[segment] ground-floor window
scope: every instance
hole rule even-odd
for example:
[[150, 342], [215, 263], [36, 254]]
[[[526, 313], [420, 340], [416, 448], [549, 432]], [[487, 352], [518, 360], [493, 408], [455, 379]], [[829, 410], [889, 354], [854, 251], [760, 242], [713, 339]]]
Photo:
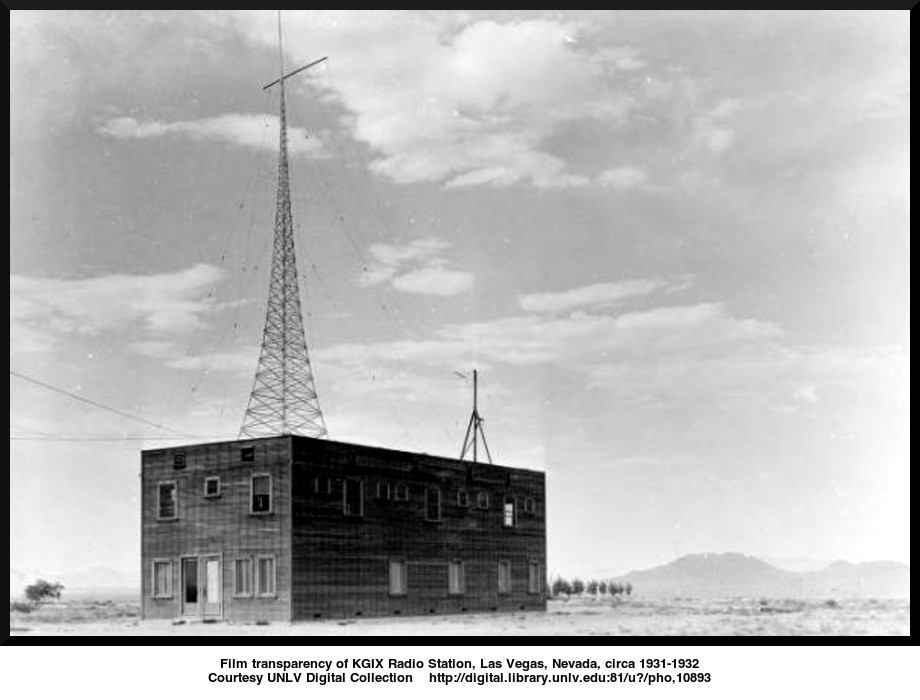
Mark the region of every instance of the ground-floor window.
[[498, 592], [504, 594], [510, 594], [512, 591], [511, 566], [511, 562], [507, 560], [499, 561], [498, 578]]
[[465, 570], [464, 563], [460, 560], [455, 560], [448, 563], [448, 576], [449, 594], [454, 595], [460, 595], [465, 593]]
[[235, 560], [233, 565], [234, 587], [234, 596], [239, 597], [251, 597], [253, 593], [253, 564], [251, 558], [241, 558]]
[[276, 573], [275, 558], [272, 556], [258, 556], [256, 559], [256, 588], [258, 596], [269, 597], [276, 595]]
[[541, 567], [538, 561], [533, 560], [529, 562], [528, 569], [528, 593], [535, 594], [542, 592], [542, 582]]
[[390, 595], [405, 595], [407, 592], [407, 566], [405, 561], [390, 561], [389, 566], [389, 591]]
[[152, 567], [152, 596], [155, 598], [173, 598], [173, 562], [170, 560], [154, 560]]

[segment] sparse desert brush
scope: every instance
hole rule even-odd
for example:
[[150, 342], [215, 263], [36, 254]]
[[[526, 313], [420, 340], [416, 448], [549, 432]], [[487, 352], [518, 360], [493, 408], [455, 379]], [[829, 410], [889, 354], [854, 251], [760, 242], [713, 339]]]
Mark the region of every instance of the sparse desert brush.
[[27, 602], [17, 601], [10, 601], [10, 612], [14, 612], [27, 614], [32, 612], [34, 608], [33, 605]]

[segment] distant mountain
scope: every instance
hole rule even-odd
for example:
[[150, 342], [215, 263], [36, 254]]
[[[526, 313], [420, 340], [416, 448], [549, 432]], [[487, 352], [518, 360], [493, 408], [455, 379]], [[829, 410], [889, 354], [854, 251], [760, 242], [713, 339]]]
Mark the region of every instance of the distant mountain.
[[736, 596], [753, 597], [855, 597], [910, 598], [910, 567], [896, 562], [874, 562], [855, 564], [840, 561], [815, 571], [788, 571], [771, 565], [757, 558], [735, 553], [704, 553], [684, 556], [666, 565], [629, 573], [619, 578], [632, 583], [635, 595], [646, 597], [728, 597]]

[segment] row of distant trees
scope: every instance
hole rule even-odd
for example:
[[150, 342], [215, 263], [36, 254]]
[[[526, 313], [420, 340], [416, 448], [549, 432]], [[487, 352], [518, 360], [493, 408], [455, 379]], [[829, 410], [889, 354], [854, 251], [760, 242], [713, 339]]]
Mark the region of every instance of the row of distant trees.
[[549, 589], [553, 597], [587, 594], [596, 596], [603, 595], [618, 596], [622, 595], [631, 596], [633, 588], [631, 583], [625, 582], [590, 579], [586, 582], [577, 577], [570, 581], [558, 576], [550, 585]]

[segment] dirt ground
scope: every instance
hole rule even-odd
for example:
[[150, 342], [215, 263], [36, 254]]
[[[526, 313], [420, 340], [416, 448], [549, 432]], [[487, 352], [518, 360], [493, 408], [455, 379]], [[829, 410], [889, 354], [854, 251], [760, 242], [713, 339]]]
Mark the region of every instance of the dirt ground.
[[612, 601], [608, 599], [575, 598], [550, 601], [547, 613], [509, 613], [350, 620], [333, 620], [253, 625], [246, 624], [157, 621], [140, 621], [138, 603], [74, 601], [46, 606], [30, 613], [10, 612], [10, 635], [164, 636], [367, 636], [388, 635], [411, 636], [571, 636], [689, 636], [730, 635], [757, 636], [782, 635], [910, 635], [910, 600], [787, 600], [743, 599], [697, 600], [692, 599]]

